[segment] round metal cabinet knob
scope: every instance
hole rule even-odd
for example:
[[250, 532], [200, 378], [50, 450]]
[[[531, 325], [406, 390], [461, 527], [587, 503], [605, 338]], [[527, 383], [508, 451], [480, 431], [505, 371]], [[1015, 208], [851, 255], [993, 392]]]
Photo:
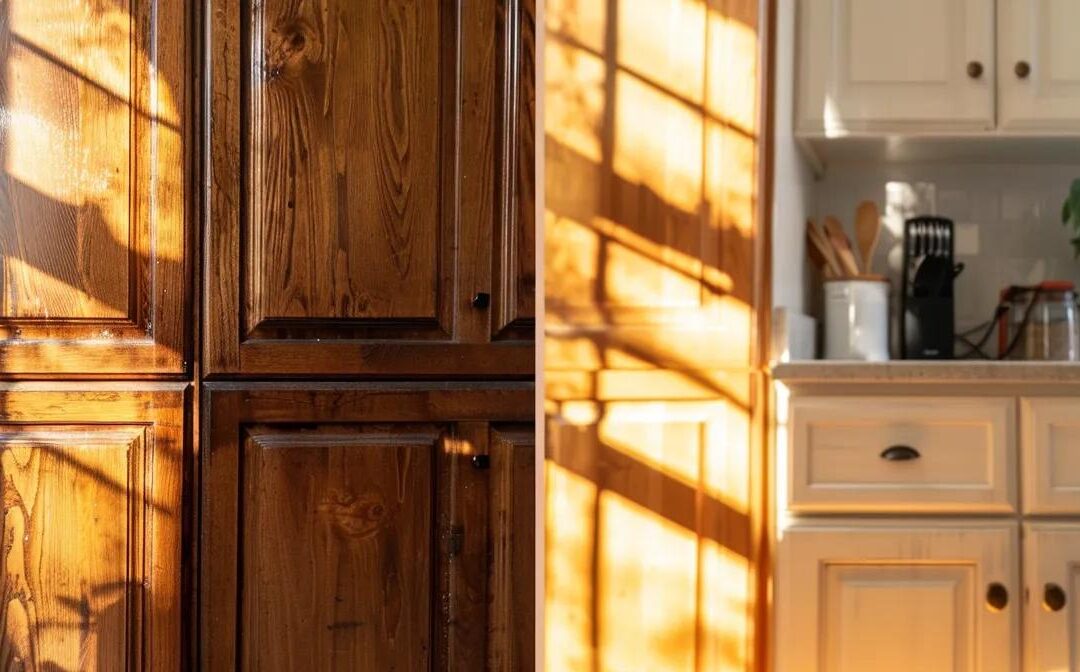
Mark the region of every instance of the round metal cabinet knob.
[[1017, 77], [1023, 79], [1027, 78], [1031, 72], [1031, 67], [1029, 63], [1025, 61], [1018, 61], [1014, 67], [1014, 71]]
[[1065, 606], [1067, 602], [1066, 594], [1059, 584], [1051, 583], [1047, 583], [1044, 588], [1044, 596], [1043, 605], [1048, 611], [1055, 612], [1061, 611]]
[[977, 61], [972, 61], [967, 64], [967, 73], [970, 78], [977, 79], [981, 77], [984, 71], [984, 68], [981, 62]]

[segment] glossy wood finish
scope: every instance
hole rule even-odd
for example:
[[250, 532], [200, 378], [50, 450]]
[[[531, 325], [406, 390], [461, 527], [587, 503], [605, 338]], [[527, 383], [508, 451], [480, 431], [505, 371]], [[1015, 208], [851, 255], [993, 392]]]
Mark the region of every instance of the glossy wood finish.
[[[265, 669], [484, 669], [489, 660], [500, 664], [487, 669], [532, 669], [511, 661], [531, 661], [530, 643], [506, 628], [526, 623], [532, 602], [531, 545], [531, 527], [526, 526], [521, 479], [530, 477], [520, 460], [528, 445], [533, 392], [530, 384], [373, 383], [263, 384], [209, 383], [204, 386], [200, 667], [206, 670]], [[489, 466], [473, 459], [488, 455]]]
[[[531, 55], [534, 31], [531, 2], [475, 3], [452, 2], [368, 3], [212, 0], [210, 30], [212, 72], [209, 135], [210, 225], [207, 229], [205, 370], [211, 375], [527, 376], [533, 368], [531, 336], [533, 268], [531, 144], [533, 106]], [[473, 300], [481, 292], [495, 299], [477, 308]]]
[[183, 384], [148, 383], [131, 392], [126, 384], [24, 384], [0, 387], [0, 468], [4, 481], [2, 561], [5, 568], [0, 584], [4, 599], [0, 641], [0, 663], [7, 669], [34, 671], [77, 669], [177, 670], [181, 668], [180, 546], [181, 524], [181, 464], [185, 396]]
[[184, 3], [141, 0], [92, 4], [13, 0], [0, 7], [0, 53], [5, 65], [0, 81], [0, 105], [5, 121], [0, 136], [0, 284], [0, 376], [178, 374], [187, 368], [189, 261], [185, 205], [185, 147], [189, 38]]

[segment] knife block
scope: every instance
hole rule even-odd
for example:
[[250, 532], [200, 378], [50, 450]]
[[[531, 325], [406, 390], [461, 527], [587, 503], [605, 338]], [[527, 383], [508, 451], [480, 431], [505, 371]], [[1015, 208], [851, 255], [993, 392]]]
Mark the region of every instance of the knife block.
[[957, 272], [954, 262], [954, 223], [947, 218], [923, 216], [905, 220], [901, 297], [901, 355], [903, 359], [931, 360], [952, 359], [954, 355], [955, 325], [954, 282]]

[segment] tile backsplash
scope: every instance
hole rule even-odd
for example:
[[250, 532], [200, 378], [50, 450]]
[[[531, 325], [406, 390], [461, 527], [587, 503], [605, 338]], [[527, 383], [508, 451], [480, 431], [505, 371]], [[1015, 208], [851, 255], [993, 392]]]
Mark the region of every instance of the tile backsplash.
[[[1001, 289], [1011, 284], [1033, 284], [1046, 279], [1072, 280], [1080, 288], [1080, 260], [1074, 259], [1069, 230], [1060, 224], [1061, 208], [1071, 181], [1080, 176], [1080, 165], [1030, 165], [884, 164], [861, 164], [830, 165], [825, 177], [816, 185], [815, 206], [818, 222], [828, 213], [837, 216], [851, 233], [856, 205], [862, 200], [875, 200], [883, 215], [883, 228], [874, 262], [874, 272], [887, 274], [892, 283], [895, 300], [899, 287], [902, 258], [902, 228], [905, 217], [929, 214], [952, 218], [956, 228], [956, 260], [966, 265], [956, 282], [956, 325], [959, 332], [985, 322], [992, 316]], [[899, 301], [893, 300], [894, 314]]]

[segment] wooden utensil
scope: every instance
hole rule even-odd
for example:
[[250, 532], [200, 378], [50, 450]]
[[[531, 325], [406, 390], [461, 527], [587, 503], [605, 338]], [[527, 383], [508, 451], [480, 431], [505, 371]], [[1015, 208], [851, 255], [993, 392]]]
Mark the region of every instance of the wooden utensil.
[[857, 206], [855, 225], [855, 237], [863, 263], [863, 271], [868, 274], [872, 273], [872, 265], [873, 255], [877, 245], [880, 233], [880, 218], [876, 203], [869, 201], [863, 201]]
[[824, 233], [813, 221], [808, 219], [806, 235], [808, 251], [813, 261], [821, 268], [823, 275], [827, 278], [840, 277], [843, 273], [839, 263]]
[[839, 221], [834, 216], [827, 216], [825, 220], [825, 232], [833, 248], [845, 276], [856, 277], [860, 275], [859, 265], [852, 250], [851, 243]]

